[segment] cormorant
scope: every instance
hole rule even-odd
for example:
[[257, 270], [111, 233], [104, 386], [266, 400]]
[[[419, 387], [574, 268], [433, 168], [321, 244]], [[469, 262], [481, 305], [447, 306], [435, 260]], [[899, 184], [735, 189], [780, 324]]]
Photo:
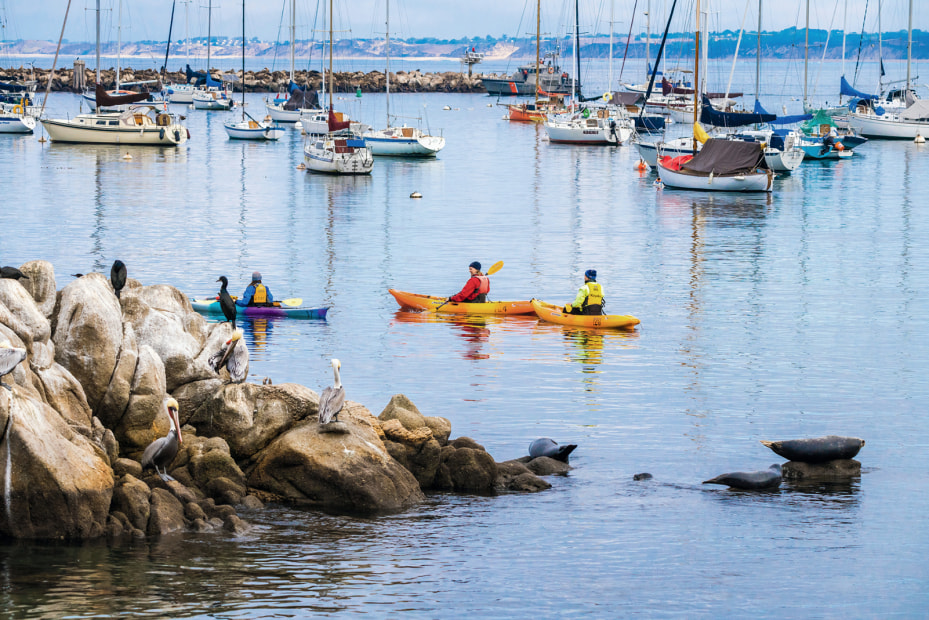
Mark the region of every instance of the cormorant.
[[221, 289], [219, 295], [220, 307], [227, 321], [231, 321], [233, 330], [236, 330], [236, 322], [237, 308], [235, 303], [227, 290], [228, 282], [227, 278], [224, 276], [220, 276], [216, 281], [222, 283]]
[[119, 300], [121, 292], [125, 285], [127, 277], [127, 270], [125, 264], [119, 260], [115, 260], [111, 269], [110, 280], [117, 298]]

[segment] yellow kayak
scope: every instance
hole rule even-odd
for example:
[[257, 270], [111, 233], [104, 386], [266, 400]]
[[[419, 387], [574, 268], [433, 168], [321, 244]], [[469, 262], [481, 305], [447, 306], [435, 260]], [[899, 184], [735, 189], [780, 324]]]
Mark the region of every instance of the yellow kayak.
[[564, 325], [597, 328], [612, 328], [629, 329], [640, 323], [639, 319], [630, 315], [577, 315], [565, 313], [563, 306], [557, 306], [534, 299], [529, 302], [538, 318], [544, 321]]
[[469, 303], [447, 302], [445, 297], [423, 295], [389, 289], [389, 293], [394, 296], [399, 305], [404, 308], [434, 312], [443, 312], [463, 314], [532, 314], [534, 311], [529, 301], [504, 301], [480, 303]]

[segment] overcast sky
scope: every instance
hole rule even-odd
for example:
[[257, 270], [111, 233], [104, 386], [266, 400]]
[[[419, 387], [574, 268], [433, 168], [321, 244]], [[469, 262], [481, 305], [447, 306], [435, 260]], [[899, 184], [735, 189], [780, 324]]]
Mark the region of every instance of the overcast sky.
[[[526, 35], [535, 30], [535, 0], [392, 0], [390, 33], [401, 38], [432, 37], [443, 39], [491, 35]], [[3, 24], [3, 39], [34, 39], [57, 40], [68, 0], [0, 0], [0, 18]], [[122, 0], [123, 12], [122, 40], [167, 40], [172, 0]], [[370, 38], [383, 36], [385, 0], [336, 0], [336, 25], [347, 32], [336, 37]], [[247, 36], [267, 40], [290, 40], [286, 32], [278, 33], [282, 25], [287, 30], [291, 0], [246, 0]], [[812, 27], [841, 29], [846, 5], [848, 31], [860, 31], [866, 0], [812, 0], [810, 21]], [[712, 29], [739, 29], [748, 3], [747, 30], [756, 28], [758, 0], [702, 0], [701, 9], [710, 11]], [[763, 0], [763, 29], [803, 28], [805, 0]], [[64, 38], [74, 41], [93, 41], [95, 0], [73, 0]], [[184, 37], [185, 8], [189, 10], [190, 37], [206, 36], [207, 0], [177, 0], [173, 40]], [[213, 0], [213, 34], [236, 36], [241, 30], [241, 0]], [[568, 0], [542, 0], [543, 31], [562, 35], [566, 24], [573, 24], [573, 3]], [[609, 31], [610, 0], [580, 0], [581, 30], [605, 33]], [[646, 6], [650, 1], [653, 33], [661, 28], [672, 0], [638, 0], [633, 31], [644, 32]], [[907, 0], [883, 0], [882, 31], [907, 29]], [[297, 39], [311, 39], [319, 0], [297, 0]], [[103, 39], [115, 40], [118, 0], [102, 0]], [[627, 32], [633, 11], [634, 0], [613, 0], [615, 31]], [[694, 0], [679, 0], [672, 31], [693, 28]], [[929, 29], [929, 1], [914, 1], [914, 29]], [[877, 0], [870, 0], [866, 31], [877, 31]]]

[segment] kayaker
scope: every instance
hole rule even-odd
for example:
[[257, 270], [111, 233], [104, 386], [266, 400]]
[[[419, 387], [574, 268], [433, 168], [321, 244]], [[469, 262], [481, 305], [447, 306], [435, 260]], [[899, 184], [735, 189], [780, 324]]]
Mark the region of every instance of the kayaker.
[[565, 305], [564, 310], [566, 313], [579, 315], [602, 315], [604, 302], [602, 286], [596, 280], [597, 274], [595, 269], [588, 269], [584, 275], [584, 285], [580, 288], [576, 297], [573, 303]]
[[252, 281], [243, 294], [241, 299], [236, 300], [237, 306], [272, 306], [274, 301], [271, 291], [262, 283], [262, 277], [260, 272], [256, 271], [252, 273]]
[[478, 261], [474, 261], [469, 266], [470, 277], [462, 289], [459, 293], [450, 297], [449, 301], [454, 302], [477, 303], [485, 303], [490, 287], [490, 281], [488, 276], [484, 275], [481, 271], [481, 265]]

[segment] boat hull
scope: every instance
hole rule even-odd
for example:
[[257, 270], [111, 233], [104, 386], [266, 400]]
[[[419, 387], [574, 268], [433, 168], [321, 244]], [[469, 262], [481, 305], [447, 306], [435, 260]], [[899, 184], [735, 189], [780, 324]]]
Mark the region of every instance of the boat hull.
[[446, 302], [446, 298], [434, 296], [416, 294], [393, 289], [389, 289], [389, 293], [393, 296], [402, 308], [406, 308], [431, 312], [442, 312], [460, 314], [496, 314], [519, 315], [532, 314], [534, 311], [529, 301], [506, 301], [479, 303], [470, 303]]
[[301, 116], [306, 116], [319, 113], [319, 110], [302, 109], [290, 110], [284, 109], [283, 104], [279, 105], [266, 104], [266, 110], [271, 119], [277, 122], [295, 123], [301, 120]]
[[396, 137], [386, 138], [375, 137], [370, 134], [365, 134], [365, 142], [371, 150], [374, 155], [387, 156], [428, 157], [434, 157], [445, 145], [444, 138], [432, 136], [424, 136], [417, 138]]
[[6, 133], [27, 134], [32, 133], [36, 125], [36, 120], [32, 116], [0, 113], [0, 133]]
[[530, 304], [534, 312], [541, 321], [576, 327], [620, 329], [631, 329], [640, 323], [639, 319], [630, 315], [577, 315], [565, 313], [561, 307], [533, 299]]
[[680, 189], [703, 191], [734, 192], [773, 192], [773, 171], [757, 172], [731, 176], [717, 175], [701, 175], [689, 174], [671, 170], [658, 162], [657, 169], [660, 178], [665, 187]]
[[929, 133], [929, 121], [921, 121], [917, 122], [897, 120], [893, 115], [886, 114], [882, 117], [868, 114], [851, 113], [849, 117], [849, 125], [858, 133], [867, 138], [890, 139], [906, 139], [913, 140], [918, 134], [925, 138]]
[[195, 109], [215, 111], [229, 110], [233, 107], [234, 103], [232, 99], [228, 97], [222, 96], [213, 97], [212, 94], [205, 96], [199, 93], [195, 93], [192, 97], [192, 102]]
[[284, 129], [276, 126], [271, 126], [254, 128], [246, 126], [240, 126], [240, 123], [226, 123], [224, 128], [230, 139], [268, 141], [272, 141], [279, 140], [284, 134]]
[[186, 142], [188, 137], [186, 128], [178, 125], [165, 127], [148, 127], [141, 129], [129, 127], [99, 127], [95, 128], [79, 125], [74, 121], [47, 119], [41, 121], [52, 142], [88, 143], [93, 144], [167, 146], [178, 146]]
[[800, 147], [794, 147], [783, 151], [768, 148], [765, 152], [765, 162], [770, 169], [776, 172], [791, 172], [797, 168], [803, 161], [805, 153]]
[[[309, 308], [294, 308], [283, 306], [266, 307], [250, 306], [239, 307], [236, 308], [238, 313], [253, 317], [276, 317], [302, 319], [326, 319], [329, 307]], [[219, 300], [192, 300], [191, 303], [195, 311], [204, 314], [214, 314], [223, 315]]]

